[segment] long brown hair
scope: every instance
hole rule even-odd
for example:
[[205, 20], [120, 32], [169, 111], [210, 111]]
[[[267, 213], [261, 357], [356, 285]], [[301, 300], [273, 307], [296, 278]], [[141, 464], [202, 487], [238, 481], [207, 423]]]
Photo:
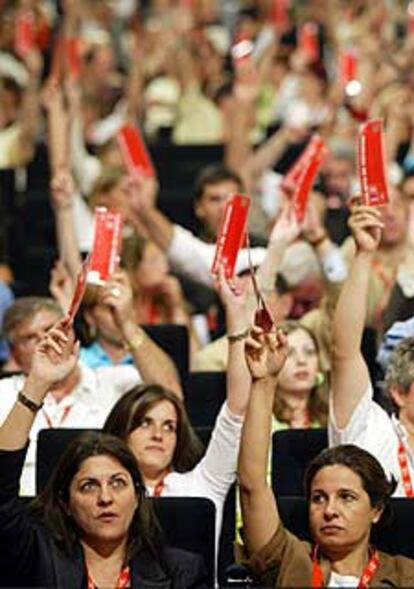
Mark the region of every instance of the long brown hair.
[[125, 557], [127, 562], [137, 550], [143, 549], [148, 551], [156, 558], [161, 540], [160, 530], [145, 492], [145, 486], [135, 458], [126, 444], [119, 438], [100, 432], [88, 432], [82, 434], [72, 441], [61, 457], [53, 474], [44, 490], [31, 505], [32, 512], [41, 519], [52, 534], [55, 541], [66, 554], [71, 556], [79, 542], [79, 530], [75, 522], [68, 512], [67, 508], [69, 501], [70, 486], [74, 477], [79, 470], [83, 462], [90, 457], [104, 455], [112, 457], [120, 463], [131, 475], [138, 503], [129, 530]]
[[[315, 384], [310, 393], [308, 404], [309, 417], [311, 422], [317, 422], [322, 427], [327, 426], [328, 408], [328, 397], [327, 384], [323, 378], [323, 382]], [[277, 390], [274, 398], [273, 413], [277, 420], [286, 423], [290, 423], [291, 415], [291, 411], [284, 399], [280, 395]], [[287, 336], [295, 331], [301, 330], [307, 333], [313, 341], [319, 358], [319, 349], [317, 341], [313, 333], [307, 328], [296, 321], [292, 320], [286, 320], [278, 326]]]
[[126, 442], [131, 432], [140, 426], [148, 412], [155, 406], [163, 401], [168, 401], [173, 404], [177, 415], [177, 440], [173, 455], [171, 467], [178, 472], [186, 472], [192, 469], [199, 461], [204, 453], [203, 446], [192, 427], [183, 403], [173, 392], [159, 385], [141, 385], [134, 388], [127, 393], [115, 404], [104, 425], [103, 431], [119, 437]]

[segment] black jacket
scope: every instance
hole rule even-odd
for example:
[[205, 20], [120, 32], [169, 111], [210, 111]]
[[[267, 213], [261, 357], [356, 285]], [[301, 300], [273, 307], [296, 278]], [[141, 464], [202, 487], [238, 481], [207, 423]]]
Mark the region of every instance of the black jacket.
[[[15, 451], [0, 451], [0, 587], [45, 587], [56, 589], [87, 589], [87, 582], [83, 554], [80, 545], [71, 559], [56, 544], [47, 528], [36, 520], [18, 498], [19, 481], [27, 449]], [[209, 589], [207, 583], [207, 574], [201, 557], [186, 551], [170, 548], [162, 548], [159, 561], [155, 561], [152, 556], [143, 551], [137, 552], [130, 562], [132, 589]]]

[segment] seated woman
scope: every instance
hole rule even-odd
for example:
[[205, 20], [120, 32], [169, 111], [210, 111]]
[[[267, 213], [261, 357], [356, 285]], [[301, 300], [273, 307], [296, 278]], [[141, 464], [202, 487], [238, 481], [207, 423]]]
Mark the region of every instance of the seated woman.
[[324, 374], [320, 369], [320, 363], [317, 342], [312, 332], [297, 322], [292, 320], [283, 322], [278, 326], [286, 334], [288, 347], [288, 355], [279, 376], [275, 393], [273, 411], [272, 432], [287, 428], [325, 427], [327, 423], [328, 408], [327, 395], [324, 385], [325, 378]]
[[5, 422], [0, 429], [0, 540], [2, 547], [0, 558], [0, 577], [2, 586], [36, 586], [80, 589], [84, 587], [151, 587], [155, 586], [166, 589], [171, 587], [207, 589], [205, 570], [198, 556], [164, 547], [157, 538], [153, 521], [145, 496], [144, 485], [133, 455], [119, 439], [100, 433], [86, 433], [68, 448], [58, 465], [56, 471], [44, 493], [36, 500], [33, 513], [29, 514], [18, 502], [18, 484], [26, 453], [30, 428], [47, 392], [70, 373], [76, 364], [78, 351], [69, 332], [61, 321], [43, 337], [35, 352], [31, 369], [23, 389]]
[[414, 561], [401, 556], [391, 556], [377, 551], [369, 542], [371, 527], [380, 520], [387, 507], [395, 483], [388, 481], [380, 464], [371, 454], [355, 446], [346, 445], [324, 451], [310, 464], [305, 480], [305, 486], [309, 503], [309, 518], [313, 544], [303, 542], [285, 529], [281, 521], [273, 491], [266, 481], [271, 419], [275, 388], [287, 354], [287, 339], [280, 331], [265, 335], [259, 328], [254, 328], [246, 344], [246, 358], [253, 381], [250, 400], [243, 429], [239, 468], [245, 543], [251, 569], [263, 587], [338, 587], [342, 586], [363, 587], [373, 586], [412, 587], [414, 582]]
[[[201, 445], [191, 427], [184, 405], [175, 394], [163, 387], [152, 385], [135, 388], [125, 395], [122, 401], [116, 404], [109, 415], [104, 428], [106, 432], [120, 437], [127, 442], [137, 459], [149, 494], [157, 496], [186, 496], [205, 497], [211, 499], [216, 507], [216, 548], [219, 540], [225, 499], [230, 487], [235, 481], [241, 429], [248, 398], [245, 387], [239, 386], [240, 378], [246, 380], [246, 375], [235, 369], [243, 357], [244, 341], [239, 339], [230, 346], [227, 380], [227, 398], [217, 418], [211, 438], [204, 456]], [[234, 292], [222, 278], [220, 284], [223, 301], [226, 307], [228, 328], [231, 333], [239, 332], [245, 321], [243, 309], [244, 299], [238, 291]]]

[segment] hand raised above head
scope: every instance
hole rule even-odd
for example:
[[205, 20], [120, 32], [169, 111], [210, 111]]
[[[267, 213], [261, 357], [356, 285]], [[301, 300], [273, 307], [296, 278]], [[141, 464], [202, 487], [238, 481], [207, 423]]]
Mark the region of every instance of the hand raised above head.
[[247, 364], [253, 380], [257, 380], [267, 378], [276, 378], [285, 363], [288, 351], [287, 339], [285, 335], [282, 331], [277, 329], [265, 334], [261, 327], [253, 326], [245, 343], [245, 355]]
[[28, 378], [42, 384], [45, 389], [48, 390], [69, 376], [76, 366], [78, 359], [79, 345], [75, 341], [74, 333], [71, 327], [67, 327], [66, 319], [61, 319], [44, 335], [37, 346], [33, 356], [32, 363]]
[[360, 252], [373, 252], [378, 248], [381, 238], [383, 224], [381, 220], [381, 214], [379, 210], [373, 207], [372, 207], [357, 204], [351, 207], [351, 215], [348, 222], [350, 228], [356, 244], [357, 250]]

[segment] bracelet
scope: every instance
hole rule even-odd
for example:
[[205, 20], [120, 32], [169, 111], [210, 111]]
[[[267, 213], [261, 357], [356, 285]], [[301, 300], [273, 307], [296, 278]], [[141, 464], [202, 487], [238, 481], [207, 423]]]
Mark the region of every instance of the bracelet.
[[324, 232], [321, 236], [314, 240], [308, 240], [310, 245], [313, 247], [317, 247], [318, 246], [327, 239], [329, 238], [327, 232]]
[[146, 339], [146, 334], [144, 330], [140, 329], [131, 339], [126, 340], [125, 345], [126, 349], [133, 353], [139, 349], [142, 345]]
[[36, 414], [43, 406], [43, 400], [41, 403], [37, 403], [32, 400], [26, 396], [23, 392], [24, 391], [19, 391], [17, 398], [17, 401], [30, 410], [32, 413]]
[[234, 343], [240, 341], [241, 341], [247, 337], [249, 333], [249, 328], [246, 328], [246, 329], [238, 333], [234, 334], [228, 334], [227, 337], [229, 343]]

